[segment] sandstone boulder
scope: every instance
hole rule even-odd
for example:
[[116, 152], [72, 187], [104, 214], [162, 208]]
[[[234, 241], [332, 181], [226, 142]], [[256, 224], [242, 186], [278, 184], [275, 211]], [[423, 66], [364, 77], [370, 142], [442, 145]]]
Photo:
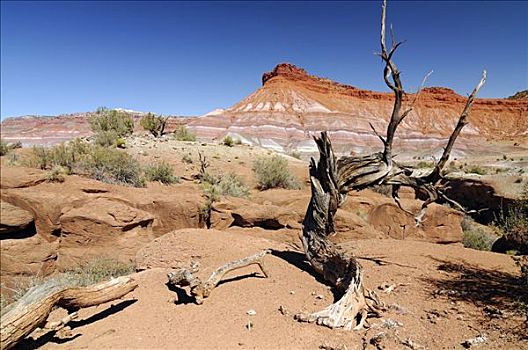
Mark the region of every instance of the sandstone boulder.
[[1, 171], [0, 184], [0, 188], [3, 189], [18, 188], [31, 187], [43, 182], [46, 180], [46, 172], [39, 169], [19, 167], [14, 167], [2, 166]]
[[16, 206], [15, 206], [3, 201], [0, 201], [0, 234], [24, 231], [31, 227], [34, 222], [33, 215], [29, 212]]

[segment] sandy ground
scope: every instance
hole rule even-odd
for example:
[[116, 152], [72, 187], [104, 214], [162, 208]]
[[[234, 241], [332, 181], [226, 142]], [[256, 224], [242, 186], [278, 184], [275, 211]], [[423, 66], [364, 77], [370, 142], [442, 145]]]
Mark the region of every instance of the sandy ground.
[[[281, 238], [271, 240], [247, 236], [238, 232], [194, 229], [175, 231], [157, 239], [151, 246], [138, 255], [140, 260], [153, 267], [134, 275], [139, 284], [138, 288], [120, 301], [81, 310], [79, 319], [70, 323], [71, 332], [42, 335], [34, 333], [35, 340], [26, 340], [19, 348], [72, 349], [320, 349], [410, 349], [461, 349], [465, 340], [481, 336], [486, 340], [480, 346], [484, 349], [528, 349], [528, 329], [517, 303], [527, 291], [515, 283], [517, 270], [509, 256], [466, 249], [457, 245], [438, 245], [420, 242], [389, 240], [365, 240], [346, 246], [359, 256], [365, 269], [365, 286], [379, 294], [388, 309], [380, 318], [369, 318], [369, 330], [355, 331], [333, 330], [312, 324], [297, 323], [292, 315], [300, 311], [318, 311], [335, 300], [332, 291], [315, 276], [301, 253], [280, 242]], [[206, 277], [215, 268], [230, 260], [250, 255], [264, 248], [274, 248], [274, 253], [264, 259], [271, 278], [264, 278], [255, 265], [229, 273], [203, 305], [195, 305], [183, 290], [172, 290], [166, 286], [166, 273], [174, 266], [191, 259], [200, 261], [202, 267], [201, 276]], [[55, 310], [50, 320], [64, 316], [64, 310]], [[394, 291], [385, 294], [379, 287], [393, 285]], [[256, 316], [247, 315], [248, 310], [256, 310]], [[286, 312], [279, 312], [281, 305]]]

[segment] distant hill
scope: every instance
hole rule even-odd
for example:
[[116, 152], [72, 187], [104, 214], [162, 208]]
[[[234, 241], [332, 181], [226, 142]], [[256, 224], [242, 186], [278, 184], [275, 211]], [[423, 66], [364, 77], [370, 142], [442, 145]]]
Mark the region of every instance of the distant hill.
[[[372, 151], [381, 148], [381, 143], [371, 130], [369, 122], [383, 135], [392, 109], [393, 94], [365, 90], [311, 75], [303, 69], [292, 64], [280, 63], [272, 71], [262, 74], [262, 87], [228, 109], [217, 109], [201, 117], [191, 118], [171, 118], [168, 131], [173, 130], [177, 124], [185, 124], [202, 139], [220, 139], [227, 135], [240, 138], [243, 142], [274, 149], [282, 152], [299, 151], [312, 152], [316, 150], [311, 135], [328, 129], [338, 152], [357, 152]], [[403, 122], [397, 131], [395, 145], [400, 151], [407, 150], [439, 153], [454, 127], [466, 101], [465, 97], [448, 88], [440, 87], [430, 87], [423, 90], [414, 110]], [[487, 141], [514, 141], [520, 144], [528, 144], [528, 108], [527, 91], [522, 91], [507, 99], [476, 99], [469, 117], [469, 124], [464, 129], [456, 145], [456, 149], [462, 152], [481, 152], [485, 147], [494, 148]], [[91, 135], [87, 112], [53, 117], [40, 117], [30, 116], [5, 119], [1, 125], [1, 136], [8, 141], [20, 140], [25, 144], [54, 144], [71, 138]], [[124, 110], [138, 120], [144, 112]], [[414, 95], [408, 95], [407, 100], [411, 99]]]

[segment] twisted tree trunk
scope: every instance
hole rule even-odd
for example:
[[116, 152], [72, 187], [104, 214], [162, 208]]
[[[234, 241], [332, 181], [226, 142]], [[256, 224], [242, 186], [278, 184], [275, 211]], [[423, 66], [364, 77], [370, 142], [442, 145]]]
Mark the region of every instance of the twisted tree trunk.
[[[296, 314], [297, 321], [312, 322], [332, 328], [357, 329], [362, 327], [367, 315], [368, 310], [376, 312], [379, 305], [376, 298], [368, 298], [374, 303], [367, 303], [363, 286], [363, 271], [361, 266], [354, 256], [328, 240], [328, 236], [334, 233], [334, 216], [338, 208], [344, 200], [350, 186], [360, 188], [376, 182], [387, 174], [389, 169], [385, 163], [378, 160], [381, 154], [364, 157], [345, 158], [342, 162], [337, 162], [327, 133], [323, 132], [320, 138], [314, 137], [319, 149], [320, 157], [317, 165], [312, 158], [310, 165], [310, 176], [312, 195], [303, 224], [303, 233], [302, 240], [305, 253], [311, 265], [321, 275], [342, 294], [340, 300], [319, 312], [308, 314]], [[352, 185], [351, 180], [356, 181], [356, 185]]]
[[[385, 83], [394, 93], [394, 104], [385, 137], [381, 135], [371, 126], [374, 132], [384, 145], [384, 151], [364, 156], [346, 156], [336, 160], [330, 140], [326, 132], [321, 133], [321, 137], [314, 137], [319, 151], [318, 163], [312, 158], [309, 166], [312, 196], [303, 223], [303, 247], [308, 260], [315, 270], [342, 293], [340, 300], [321, 311], [311, 314], [299, 314], [295, 316], [299, 321], [313, 322], [333, 328], [357, 329], [361, 328], [369, 311], [377, 312], [381, 306], [375, 294], [364, 292], [362, 267], [352, 254], [345, 252], [327, 239], [334, 231], [334, 215], [349, 191], [362, 189], [383, 184], [392, 185], [392, 196], [401, 209], [413, 215], [402, 207], [397, 194], [402, 185], [426, 192], [429, 197], [423, 204], [420, 212], [415, 215], [416, 224], [421, 225], [428, 205], [440, 199], [447, 201], [459, 209], [464, 210], [460, 205], [445, 195], [441, 183], [443, 167], [447, 162], [455, 141], [464, 126], [477, 93], [487, 78], [484, 70], [482, 78], [469, 97], [441, 158], [432, 171], [424, 175], [399, 165], [393, 160], [392, 145], [397, 128], [413, 109], [414, 104], [418, 98], [420, 89], [415, 95], [413, 100], [402, 111], [404, 90], [400, 77], [400, 73], [392, 58], [395, 52], [402, 43], [394, 41], [394, 34], [391, 30], [391, 45], [389, 50], [385, 41], [386, 0], [383, 0], [381, 17], [380, 56], [385, 66], [383, 75]], [[424, 78], [423, 86], [430, 73]]]

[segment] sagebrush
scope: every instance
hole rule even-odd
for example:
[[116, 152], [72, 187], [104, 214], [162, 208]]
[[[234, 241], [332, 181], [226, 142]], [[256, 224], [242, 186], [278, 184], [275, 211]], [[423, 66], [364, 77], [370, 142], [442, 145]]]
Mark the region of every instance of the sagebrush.
[[196, 135], [188, 130], [186, 126], [180, 126], [175, 130], [174, 135], [175, 139], [178, 141], [196, 141]]
[[300, 181], [291, 174], [288, 166], [288, 162], [285, 158], [278, 155], [275, 155], [271, 157], [259, 157], [253, 164], [253, 170], [255, 174], [258, 188], [264, 190], [274, 188], [299, 189], [302, 187]]
[[164, 184], [168, 185], [176, 183], [180, 181], [179, 177], [175, 176], [173, 167], [169, 164], [163, 161], [163, 162], [156, 164], [150, 165], [145, 168], [145, 172], [146, 176], [149, 181], [158, 181]]

